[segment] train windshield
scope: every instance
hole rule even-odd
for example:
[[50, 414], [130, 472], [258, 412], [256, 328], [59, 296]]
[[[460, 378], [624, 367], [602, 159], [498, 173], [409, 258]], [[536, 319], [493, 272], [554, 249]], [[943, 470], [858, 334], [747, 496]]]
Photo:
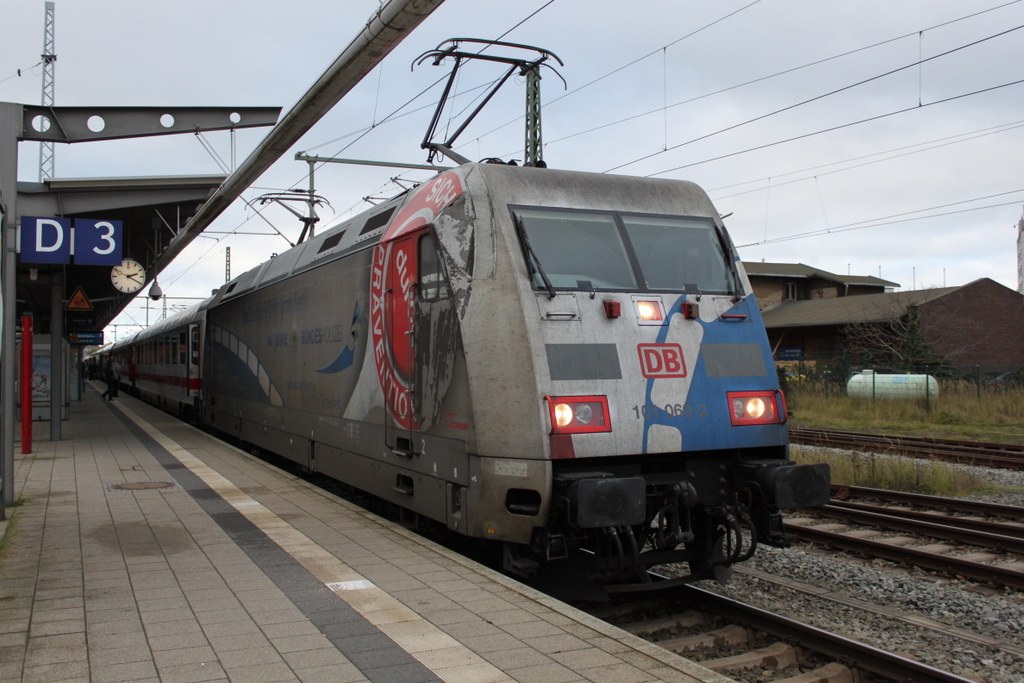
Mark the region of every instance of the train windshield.
[[735, 292], [734, 279], [724, 248], [712, 221], [705, 219], [588, 211], [513, 207], [513, 213], [531, 272], [534, 289], [566, 290], [671, 291], [730, 295]]
[[732, 294], [734, 280], [720, 240], [713, 224], [708, 220], [647, 216], [623, 216], [622, 220], [637, 258], [648, 289], [655, 290]]

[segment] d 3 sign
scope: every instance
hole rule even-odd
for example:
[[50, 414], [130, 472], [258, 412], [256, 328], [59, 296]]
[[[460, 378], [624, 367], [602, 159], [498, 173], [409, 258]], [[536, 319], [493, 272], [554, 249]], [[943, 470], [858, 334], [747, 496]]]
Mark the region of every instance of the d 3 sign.
[[70, 262], [71, 250], [71, 219], [23, 217], [20, 234], [20, 244], [21, 262], [26, 263], [42, 263], [65, 264]]
[[119, 265], [122, 259], [123, 227], [122, 221], [90, 219], [75, 219], [73, 228], [71, 219], [61, 218], [22, 216], [19, 245], [21, 263], [34, 263], [68, 264], [73, 260], [78, 265]]

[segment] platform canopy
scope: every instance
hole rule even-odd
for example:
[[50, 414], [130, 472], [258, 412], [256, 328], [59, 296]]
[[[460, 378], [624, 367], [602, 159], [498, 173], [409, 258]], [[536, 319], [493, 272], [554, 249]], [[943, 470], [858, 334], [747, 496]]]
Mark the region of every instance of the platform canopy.
[[[0, 173], [7, 211], [16, 210], [15, 223], [24, 217], [45, 217], [74, 222], [78, 219], [101, 219], [114, 222], [121, 227], [119, 250], [123, 257], [137, 261], [147, 272], [145, 286], [157, 275], [156, 259], [175, 238], [182, 238], [182, 228], [225, 180], [225, 175], [106, 178], [55, 178], [37, 182], [11, 182], [17, 156], [17, 141], [46, 141], [72, 143], [272, 126], [279, 120], [280, 107], [47, 107], [0, 102], [0, 126], [5, 132]], [[23, 252], [16, 262], [16, 314], [33, 313], [36, 332], [49, 333], [53, 314], [52, 286], [59, 285], [65, 300], [77, 293], [76, 301], [89, 303], [68, 314], [67, 332], [98, 332], [118, 315], [135, 293], [119, 292], [111, 283], [111, 266], [83, 264], [77, 255], [63, 263], [33, 263]], [[6, 188], [17, 187], [13, 199]]]
[[[99, 218], [118, 222], [123, 226], [122, 255], [140, 263], [147, 272], [146, 285], [158, 274], [152, 269], [154, 260], [223, 181], [226, 175], [205, 175], [201, 176], [175, 176], [73, 179], [51, 179], [41, 183], [18, 183], [18, 206], [22, 216], [61, 216], [68, 219]], [[68, 312], [68, 331], [100, 331], [118, 315], [135, 294], [122, 293], [112, 286], [110, 267], [72, 263], [67, 265], [18, 263], [17, 296], [19, 309], [33, 312], [39, 329], [49, 329], [51, 286], [54, 277], [63, 277], [65, 297], [79, 291], [88, 304], [78, 310]]]

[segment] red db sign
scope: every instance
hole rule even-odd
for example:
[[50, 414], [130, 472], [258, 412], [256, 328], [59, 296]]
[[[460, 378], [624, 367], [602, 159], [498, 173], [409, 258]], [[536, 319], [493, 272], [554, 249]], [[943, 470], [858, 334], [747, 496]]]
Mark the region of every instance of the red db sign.
[[662, 344], [641, 344], [637, 346], [642, 374], [646, 378], [661, 378], [686, 377], [687, 373], [682, 348], [679, 344], [670, 343]]

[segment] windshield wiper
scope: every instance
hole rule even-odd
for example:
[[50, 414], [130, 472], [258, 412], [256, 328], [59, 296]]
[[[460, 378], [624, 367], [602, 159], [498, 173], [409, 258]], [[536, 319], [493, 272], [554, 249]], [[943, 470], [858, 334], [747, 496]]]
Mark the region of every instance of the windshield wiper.
[[556, 295], [555, 289], [550, 281], [543, 268], [540, 261], [529, 242], [529, 238], [520, 218], [517, 214], [513, 213], [513, 219], [520, 241], [527, 256], [527, 263], [531, 271], [531, 279], [534, 272], [539, 274], [544, 283], [549, 294], [549, 299], [554, 299]]

